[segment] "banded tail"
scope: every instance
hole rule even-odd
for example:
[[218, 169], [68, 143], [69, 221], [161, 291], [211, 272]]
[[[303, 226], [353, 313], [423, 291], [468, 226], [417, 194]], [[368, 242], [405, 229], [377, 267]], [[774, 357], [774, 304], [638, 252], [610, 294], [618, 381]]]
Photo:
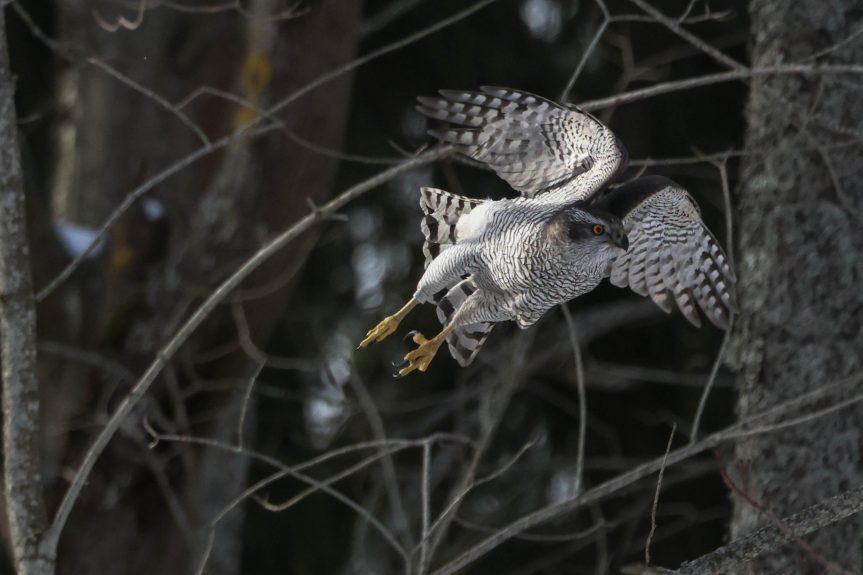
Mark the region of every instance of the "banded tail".
[[[456, 328], [446, 339], [452, 357], [463, 367], [471, 363], [486, 340], [495, 324], [482, 322]], [[439, 300], [437, 306], [437, 317], [445, 326], [452, 315], [477, 288], [472, 278], [468, 277], [451, 288]]]
[[453, 194], [440, 189], [426, 187], [422, 187], [420, 191], [420, 206], [424, 216], [421, 222], [421, 227], [425, 240], [423, 246], [426, 268], [435, 257], [444, 250], [457, 242], [456, 226], [461, 217], [469, 213], [482, 202]]

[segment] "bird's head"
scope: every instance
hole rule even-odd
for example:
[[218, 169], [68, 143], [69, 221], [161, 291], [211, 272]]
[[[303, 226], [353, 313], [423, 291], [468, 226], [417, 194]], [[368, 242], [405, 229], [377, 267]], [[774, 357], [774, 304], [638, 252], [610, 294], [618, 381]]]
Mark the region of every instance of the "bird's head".
[[626, 251], [630, 245], [622, 223], [618, 217], [608, 212], [603, 210], [580, 206], [567, 208], [560, 215], [561, 232], [565, 230], [566, 241], [580, 248], [588, 247], [597, 255], [604, 259], [617, 257]]

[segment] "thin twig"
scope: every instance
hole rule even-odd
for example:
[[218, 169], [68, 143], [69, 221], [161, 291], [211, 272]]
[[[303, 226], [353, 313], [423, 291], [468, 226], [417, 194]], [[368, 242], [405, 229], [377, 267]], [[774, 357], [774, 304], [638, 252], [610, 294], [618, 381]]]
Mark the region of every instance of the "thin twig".
[[211, 528], [208, 533], [204, 548], [198, 563], [195, 573], [195, 575], [204, 575], [209, 558], [211, 554], [215, 539], [215, 529]]
[[[136, 201], [165, 181], [191, 165], [214, 152], [225, 148], [236, 139], [237, 135], [231, 135], [196, 150], [187, 155], [138, 186], [124, 198], [94, 234], [90, 243], [45, 286], [39, 290], [36, 296], [37, 302], [41, 302], [54, 291], [74, 273], [106, 236], [108, 232]], [[268, 125], [255, 130], [252, 135], [259, 136], [276, 130], [276, 126]]]
[[241, 448], [245, 447], [245, 429], [246, 417], [248, 410], [248, 406], [255, 383], [260, 375], [265, 365], [262, 361], [257, 363], [249, 377], [244, 391], [237, 423], [237, 445]]
[[[30, 15], [20, 4], [17, 0], [11, 0], [11, 4], [16, 13], [30, 30], [34, 37], [52, 51], [71, 63], [82, 62], [96, 67], [141, 95], [155, 103], [166, 111], [176, 116], [178, 120], [189, 128], [205, 146], [210, 145], [210, 141], [202, 129], [177, 107], [173, 105], [165, 98], [151, 89], [144, 86], [100, 59], [94, 57], [78, 58], [60, 42], [48, 36], [35, 22]], [[141, 0], [145, 5], [145, 0]]]
[[[452, 491], [450, 501], [431, 526], [429, 534], [430, 540], [427, 557], [427, 562], [431, 562], [438, 547], [443, 540], [458, 509], [465, 497], [477, 486], [492, 479], [476, 480], [476, 473], [482, 458], [491, 442], [518, 381], [514, 369], [506, 372], [507, 377], [504, 383], [497, 393], [494, 403], [496, 408], [483, 427], [483, 433], [471, 458], [462, 474], [458, 484]], [[514, 365], [518, 365], [523, 349], [513, 354], [511, 360]], [[516, 458], [521, 455], [520, 451]]]
[[376, 13], [372, 15], [362, 22], [360, 29], [360, 34], [362, 38], [375, 33], [384, 28], [419, 5], [424, 0], [393, 0], [390, 4], [381, 9]]
[[418, 575], [424, 575], [427, 564], [428, 540], [430, 513], [430, 475], [431, 453], [431, 443], [427, 441], [423, 448], [423, 454], [421, 472], [421, 530], [420, 551]]
[[690, 442], [694, 443], [697, 439], [702, 417], [705, 410], [709, 396], [715, 384], [720, 366], [721, 366], [726, 352], [731, 340], [731, 336], [735, 320], [735, 316], [732, 312], [729, 322], [728, 328], [725, 332], [720, 346], [715, 358], [709, 375], [704, 386], [694, 417], [690, 433]]
[[579, 427], [576, 466], [576, 485], [575, 494], [582, 490], [586, 437], [587, 411], [584, 372], [580, 347], [573, 319], [566, 303], [559, 305], [565, 319], [567, 326], [574, 359], [576, 376], [579, 416]]
[[40, 340], [37, 345], [38, 351], [44, 355], [58, 358], [97, 368], [124, 382], [134, 382], [137, 376], [126, 366], [100, 353], [86, 350], [63, 342]]
[[464, 9], [404, 38], [382, 47], [372, 52], [321, 76], [287, 97], [281, 100], [267, 110], [268, 114], [274, 114], [286, 107], [302, 96], [335, 79], [371, 61], [410, 45], [423, 38], [448, 27], [499, 0], [481, 0]]
[[758, 68], [734, 70], [704, 75], [660, 84], [619, 94], [614, 96], [593, 100], [579, 104], [579, 107], [588, 111], [592, 111], [651, 98], [662, 95], [732, 81], [778, 75], [797, 75], [810, 76], [833, 75], [863, 75], [863, 65], [800, 65], [791, 64], [762, 67]]
[[682, 27], [680, 23], [662, 13], [645, 0], [629, 0], [634, 4], [671, 31], [697, 48], [721, 64], [733, 70], [747, 70], [748, 68], [724, 53], [711, 46], [699, 38]]
[[200, 86], [174, 105], [179, 109], [189, 106], [195, 100], [206, 95], [225, 100], [252, 111], [258, 116], [266, 117], [287, 137], [304, 148], [323, 156], [348, 162], [371, 165], [394, 165], [403, 160], [405, 156], [395, 157], [389, 157], [369, 156], [347, 153], [315, 143], [301, 136], [291, 129], [280, 119], [272, 114], [268, 114], [267, 110], [252, 101], [237, 94], [210, 86]]
[[863, 400], [863, 393], [851, 397], [843, 401], [812, 412], [804, 415], [780, 422], [743, 430], [736, 434], [734, 438], [739, 439], [767, 433], [773, 433], [785, 429], [798, 426], [813, 421], [857, 403]]
[[462, 491], [456, 495], [429, 528], [428, 533], [430, 534], [436, 531], [445, 518], [450, 517], [455, 518], [456, 514], [456, 508], [467, 495], [471, 491], [482, 485], [495, 480], [505, 473], [521, 458], [524, 453], [535, 445], [537, 441], [530, 441], [524, 445], [512, 458], [489, 474], [475, 481]]
[[456, 23], [497, 0], [482, 0], [421, 30], [380, 48], [322, 75], [290, 94], [238, 129], [228, 136], [197, 149], [154, 176], [131, 192], [99, 228], [88, 246], [53, 279], [37, 293], [37, 301], [41, 302], [73, 273], [106, 235], [108, 231], [128, 210], [139, 198], [162, 182], [198, 160], [226, 147], [238, 139], [250, 136], [257, 137], [279, 129], [276, 125], [257, 125], [275, 114], [310, 92], [370, 62], [407, 46]]
[[[710, 393], [715, 383], [719, 368], [723, 360], [732, 336], [735, 320], [735, 313], [731, 312], [728, 326], [713, 364], [710, 375], [706, 383], [698, 404], [690, 433], [690, 441], [694, 442], [697, 438], [700, 426], [701, 419], [705, 410]], [[734, 271], [733, 218], [730, 190], [727, 171], [727, 157], [713, 162], [719, 171], [723, 195], [726, 229], [726, 251], [730, 266]]]
[[302, 6], [303, 2], [299, 0], [284, 9], [272, 14], [261, 15], [255, 11], [247, 9], [242, 5], [242, 0], [235, 0], [207, 5], [196, 5], [166, 0], [152, 0], [153, 8], [162, 6], [179, 12], [193, 14], [217, 14], [232, 11], [252, 21], [277, 22], [296, 18], [307, 13], [309, 9]]
[[[524, 516], [473, 546], [435, 572], [434, 575], [447, 575], [460, 570], [500, 545], [507, 540], [541, 523], [553, 519], [613, 494], [658, 471], [663, 465], [663, 460], [669, 465], [673, 465], [702, 452], [714, 448], [727, 441], [738, 438], [742, 434], [751, 434], [756, 423], [773, 420], [858, 383], [863, 377], [858, 375], [835, 384], [829, 384], [802, 396], [785, 402], [711, 435], [694, 444], [690, 444], [673, 451], [666, 456], [650, 461], [584, 492], [564, 501], [550, 505]], [[765, 433], [773, 430], [775, 426], [761, 426], [760, 432]], [[855, 404], [863, 400], [863, 393], [853, 399]]]
[[[240, 504], [271, 483], [288, 476], [308, 484], [309, 488], [282, 504], [274, 504], [264, 503], [265, 508], [272, 511], [283, 511], [297, 504], [310, 495], [319, 491], [329, 495], [347, 506], [369, 522], [406, 562], [409, 561], [407, 552], [383, 524], [357, 502], [331, 487], [330, 485], [377, 461], [382, 457], [382, 453], [377, 453], [362, 460], [326, 480], [318, 481], [301, 471], [332, 457], [331, 453], [302, 464], [289, 466], [271, 457], [238, 446], [207, 438], [195, 438], [156, 434], [157, 440], [178, 441], [205, 445], [233, 453], [241, 454], [275, 467], [277, 472], [260, 480], [246, 489], [220, 510], [207, 524], [212, 532], [224, 517]], [[393, 440], [389, 442], [392, 446], [388, 449], [392, 452], [411, 447], [423, 445], [424, 440], [410, 441]], [[362, 448], [368, 448], [372, 445], [368, 444]], [[339, 450], [341, 455], [345, 450]]]
[[[600, 532], [608, 530], [624, 521], [619, 520], [611, 523], [602, 521], [595, 523], [587, 528], [567, 533], [542, 534], [530, 533], [520, 534], [512, 538], [516, 540], [547, 543], [559, 543], [582, 539], [593, 536]], [[499, 531], [499, 527], [488, 526], [469, 521], [461, 517], [457, 517], [455, 522], [464, 527], [476, 531], [486, 533], [495, 533]]]
[[143, 396], [173, 356], [197, 328], [222, 301], [256, 269], [273, 255], [318, 222], [321, 217], [335, 212], [349, 202], [401, 173], [437, 160], [451, 153], [451, 148], [440, 147], [402, 163], [350, 188], [321, 207], [318, 214], [309, 214], [277, 236], [253, 255], [235, 272], [220, 284], [186, 321], [163, 348], [157, 354], [155, 359], [112, 415], [103, 429], [87, 452], [59, 506], [53, 522], [46, 535], [50, 546], [55, 548], [70, 513], [96, 461], [124, 419]]
[[676, 424], [674, 424], [670, 433], [662, 463], [659, 470], [656, 488], [654, 495], [651, 511], [651, 526], [645, 544], [645, 565], [649, 566], [651, 562], [650, 548], [652, 540], [655, 534], [657, 525], [656, 519], [661, 488], [667, 460], [669, 454], [676, 429]]
[[[394, 462], [390, 454], [386, 454], [381, 459], [384, 482], [392, 512], [397, 528], [404, 538], [406, 546], [412, 546], [413, 542], [410, 530], [410, 521], [402, 499], [401, 492], [398, 485], [397, 476]], [[372, 397], [364, 383], [355, 370], [351, 370], [350, 381], [358, 398], [361, 408], [365, 415], [374, 438], [379, 441], [385, 440], [387, 436], [383, 421]]]
[[262, 365], [282, 370], [293, 370], [310, 372], [315, 370], [317, 363], [309, 359], [277, 356], [273, 356], [261, 350], [252, 338], [251, 328], [248, 323], [242, 303], [233, 299], [231, 303], [232, 316], [238, 335], [238, 340], [241, 348], [246, 355], [255, 362]]
[[603, 0], [597, 0], [597, 3], [603, 15], [603, 20], [590, 41], [576, 67], [570, 76], [566, 84], [559, 97], [559, 101], [564, 102], [568, 101], [570, 93], [581, 73], [589, 58], [608, 27], [611, 20], [610, 14]]

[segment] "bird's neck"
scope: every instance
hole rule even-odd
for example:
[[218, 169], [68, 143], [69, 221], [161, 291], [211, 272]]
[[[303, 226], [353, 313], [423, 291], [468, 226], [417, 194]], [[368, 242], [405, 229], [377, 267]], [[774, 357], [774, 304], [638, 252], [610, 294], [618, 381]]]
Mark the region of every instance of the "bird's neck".
[[571, 204], [575, 201], [580, 200], [587, 200], [596, 192], [598, 187], [592, 178], [585, 178], [586, 174], [581, 174], [574, 179], [570, 185], [562, 186], [536, 196], [537, 199], [547, 203], [562, 204]]

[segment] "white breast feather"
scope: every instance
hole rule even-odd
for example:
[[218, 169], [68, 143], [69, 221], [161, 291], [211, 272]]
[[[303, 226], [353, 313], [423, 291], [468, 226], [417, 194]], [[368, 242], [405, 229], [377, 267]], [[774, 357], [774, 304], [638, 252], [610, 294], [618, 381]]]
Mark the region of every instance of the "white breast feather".
[[468, 214], [461, 217], [456, 224], [456, 233], [458, 242], [462, 242], [481, 235], [490, 221], [493, 212], [492, 205], [496, 202], [484, 202], [475, 208]]

